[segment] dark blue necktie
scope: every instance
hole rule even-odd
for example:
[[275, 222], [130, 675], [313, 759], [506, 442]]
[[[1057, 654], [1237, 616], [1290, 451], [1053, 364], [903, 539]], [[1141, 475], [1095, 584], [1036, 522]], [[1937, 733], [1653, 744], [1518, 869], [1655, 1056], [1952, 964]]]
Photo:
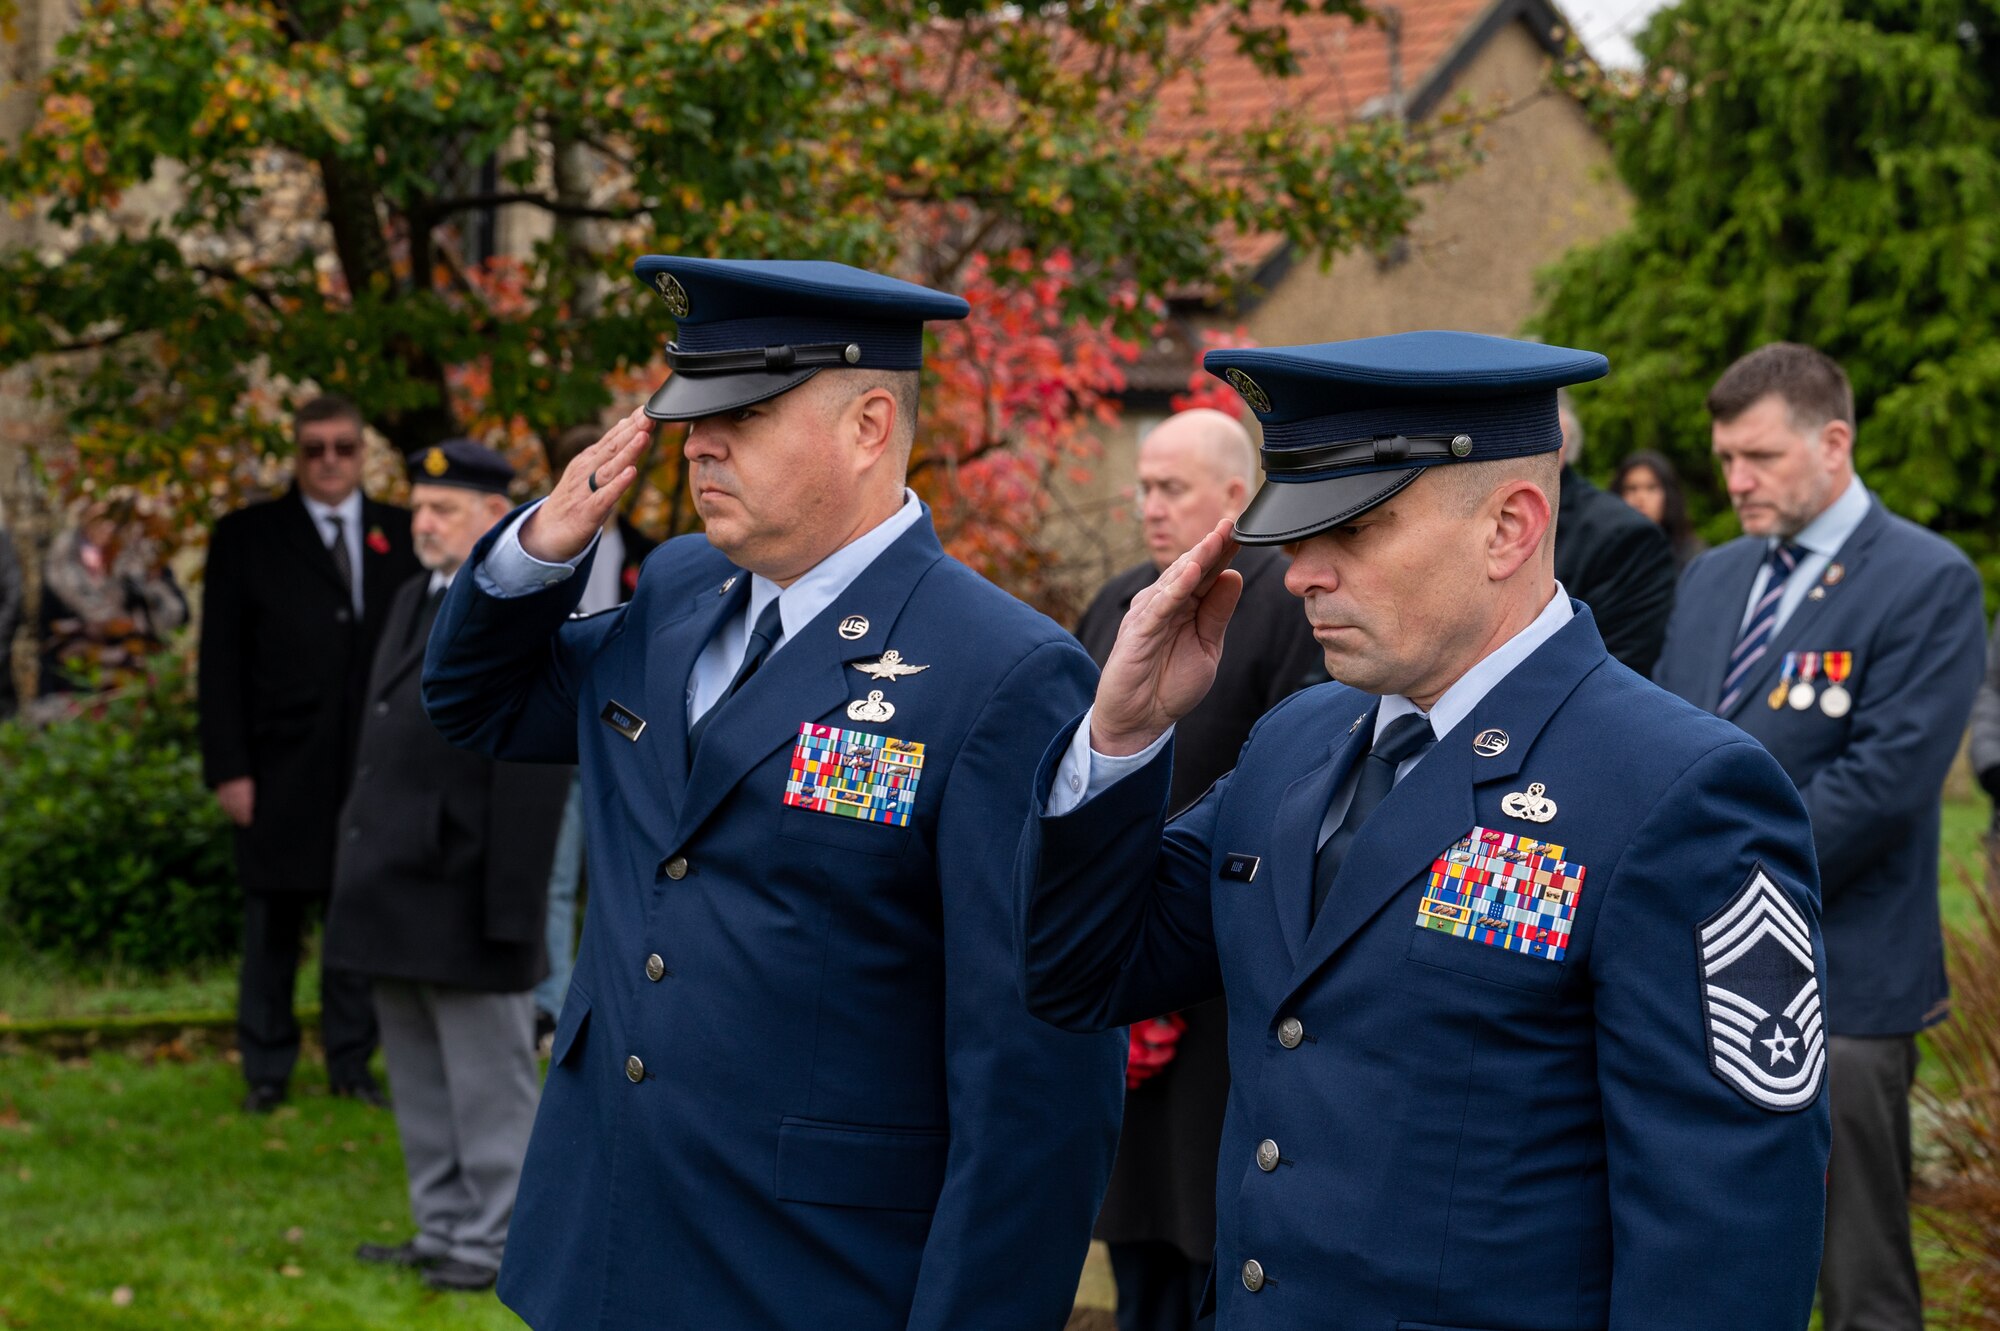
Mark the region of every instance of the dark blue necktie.
[[1721, 700], [1716, 713], [1726, 715], [1740, 699], [1752, 676], [1754, 666], [1766, 654], [1774, 634], [1779, 604], [1788, 581], [1804, 552], [1803, 547], [1792, 544], [1781, 544], [1772, 548], [1767, 557], [1768, 574], [1763, 595], [1759, 599], [1728, 659]]
[[690, 755], [695, 751], [709, 723], [721, 709], [757, 671], [768, 656], [783, 632], [778, 600], [774, 598], [761, 615], [752, 630], [746, 646], [744, 659], [737, 673], [720, 696], [693, 724], [688, 734], [688, 747]]
[[1436, 738], [1427, 717], [1411, 713], [1392, 722], [1379, 735], [1370, 753], [1362, 762], [1351, 801], [1342, 822], [1320, 850], [1316, 860], [1313, 893], [1313, 915], [1316, 919], [1348, 850], [1364, 823], [1393, 787], [1398, 766], [1428, 749]]

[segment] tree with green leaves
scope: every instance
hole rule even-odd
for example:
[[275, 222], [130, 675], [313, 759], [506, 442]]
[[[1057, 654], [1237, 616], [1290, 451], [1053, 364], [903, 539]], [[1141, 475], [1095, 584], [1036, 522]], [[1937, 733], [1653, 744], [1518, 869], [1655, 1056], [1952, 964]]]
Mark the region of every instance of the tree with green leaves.
[[[1032, 289], [1058, 261], [1062, 327], [1127, 340], [1149, 329], [1156, 294], [1189, 285], [1228, 286], [1221, 245], [1231, 232], [1277, 233], [1319, 259], [1398, 235], [1415, 212], [1409, 189], [1449, 164], [1464, 140], [1411, 134], [1391, 118], [1328, 126], [1285, 112], [1164, 143], [1148, 141], [1160, 92], [1221, 42], [1250, 52], [1275, 79], [1296, 71], [1283, 19], [1312, 7], [1366, 17], [1359, 0], [1119, 0], [1087, 5], [981, 0], [755, 0], [703, 4], [633, 0], [87, 0], [39, 85], [36, 123], [0, 156], [0, 200], [38, 208], [65, 234], [59, 249], [0, 252], [0, 367], [28, 362], [69, 425], [79, 466], [98, 481], [175, 487], [201, 510], [229, 507], [259, 458], [286, 451], [279, 421], [307, 384], [347, 395], [402, 450], [454, 433], [549, 438], [645, 380], [672, 325], [659, 303], [627, 274], [644, 252], [837, 259], [955, 288], [969, 277]], [[481, 241], [496, 208], [545, 220], [539, 240], [509, 258]], [[976, 459], [1046, 447], [1030, 422], [1008, 437], [949, 431]], [[135, 186], [166, 181], [169, 207], [136, 223], [119, 210]]]
[[1952, 537], [1979, 561], [1989, 583], [2000, 577], [2000, 533], [1994, 526], [2000, 431], [2000, 7], [1991, 0], [1808, 0], [1775, 6], [1760, 0], [1685, 0], [1655, 17], [1638, 41], [1646, 66], [1640, 79], [1584, 79], [1637, 205], [1630, 229], [1568, 256], [1549, 276], [1536, 329], [1550, 340], [1604, 351], [1613, 374], [1576, 397], [1591, 434], [1593, 467], [1607, 470], [1627, 449], [1655, 448], [1677, 460], [1711, 538], [1736, 532], [1709, 456], [1705, 392], [1733, 359], [1770, 340], [1808, 342], [1840, 360], [1853, 380], [1860, 415], [1856, 459], [1865, 482], [1894, 510]]

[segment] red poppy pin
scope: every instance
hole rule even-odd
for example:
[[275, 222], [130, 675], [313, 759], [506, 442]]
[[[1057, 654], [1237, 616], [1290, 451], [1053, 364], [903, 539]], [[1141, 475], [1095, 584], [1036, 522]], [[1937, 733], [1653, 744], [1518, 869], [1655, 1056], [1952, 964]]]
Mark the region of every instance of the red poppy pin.
[[366, 537], [366, 543], [369, 550], [378, 555], [384, 555], [390, 552], [390, 543], [382, 529], [377, 526], [371, 528]]
[[633, 565], [625, 568], [622, 575], [622, 583], [627, 592], [635, 591], [638, 583], [640, 567]]

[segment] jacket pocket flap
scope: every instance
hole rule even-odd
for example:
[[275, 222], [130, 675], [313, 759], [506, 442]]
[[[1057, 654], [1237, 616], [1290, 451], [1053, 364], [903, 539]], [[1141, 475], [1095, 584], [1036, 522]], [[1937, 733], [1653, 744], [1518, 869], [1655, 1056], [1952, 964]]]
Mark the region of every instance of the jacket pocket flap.
[[776, 1195], [778, 1200], [884, 1209], [928, 1211], [935, 1207], [944, 1179], [949, 1148], [948, 1132], [847, 1125], [787, 1118], [780, 1125], [776, 1177]]

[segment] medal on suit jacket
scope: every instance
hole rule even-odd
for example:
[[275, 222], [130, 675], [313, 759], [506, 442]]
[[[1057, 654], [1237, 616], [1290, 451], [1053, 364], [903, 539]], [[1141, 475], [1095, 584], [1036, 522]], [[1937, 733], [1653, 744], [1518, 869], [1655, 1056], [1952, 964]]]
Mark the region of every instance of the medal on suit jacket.
[[1768, 706], [1774, 711], [1783, 708], [1796, 675], [1798, 653], [1786, 653], [1782, 661], [1780, 679], [1767, 697]]
[[1853, 653], [1849, 651], [1823, 653], [1823, 671], [1828, 682], [1819, 699], [1821, 709], [1828, 718], [1841, 719], [1851, 710], [1852, 698], [1843, 683], [1851, 675]]
[[1789, 705], [1796, 710], [1805, 710], [1811, 707], [1817, 695], [1817, 691], [1813, 686], [1812, 681], [1818, 672], [1820, 653], [1812, 652], [1800, 652], [1798, 656], [1798, 683], [1793, 685], [1789, 695]]

